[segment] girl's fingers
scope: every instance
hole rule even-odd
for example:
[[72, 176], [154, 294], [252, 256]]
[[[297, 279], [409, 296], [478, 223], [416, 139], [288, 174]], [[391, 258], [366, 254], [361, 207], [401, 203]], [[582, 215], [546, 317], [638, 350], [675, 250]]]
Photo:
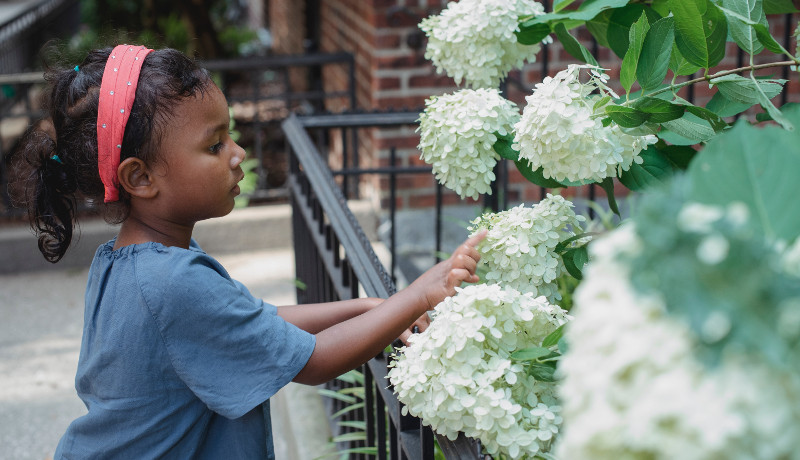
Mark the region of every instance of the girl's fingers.
[[465, 268], [471, 273], [475, 273], [477, 266], [477, 261], [473, 258], [462, 254], [458, 256], [457, 262], [459, 267]]
[[475, 282], [471, 280], [478, 276], [475, 275], [464, 268], [452, 268], [449, 273], [447, 281], [448, 285], [451, 289], [455, 287], [460, 286], [462, 282]]

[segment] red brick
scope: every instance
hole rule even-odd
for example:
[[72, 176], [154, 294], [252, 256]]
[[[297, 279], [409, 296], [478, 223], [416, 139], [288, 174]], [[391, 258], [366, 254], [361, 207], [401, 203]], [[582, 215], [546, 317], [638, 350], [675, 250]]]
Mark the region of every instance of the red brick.
[[428, 75], [420, 75], [409, 77], [409, 86], [413, 88], [421, 87], [442, 88], [456, 87], [454, 80], [446, 75], [434, 74]]
[[378, 49], [395, 49], [401, 47], [401, 35], [394, 33], [392, 34], [380, 34], [375, 37], [375, 47]]
[[401, 87], [401, 82], [400, 78], [394, 77], [385, 77], [377, 79], [377, 83], [378, 82], [377, 86], [379, 90], [398, 89]]

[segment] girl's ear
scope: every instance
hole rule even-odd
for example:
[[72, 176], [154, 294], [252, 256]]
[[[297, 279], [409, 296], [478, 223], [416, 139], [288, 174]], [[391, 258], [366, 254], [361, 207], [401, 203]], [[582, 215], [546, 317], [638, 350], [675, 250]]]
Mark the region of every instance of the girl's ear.
[[126, 158], [119, 166], [117, 172], [120, 187], [124, 188], [131, 196], [142, 198], [152, 198], [156, 196], [158, 191], [155, 183], [151, 179], [152, 172], [142, 160], [138, 158]]

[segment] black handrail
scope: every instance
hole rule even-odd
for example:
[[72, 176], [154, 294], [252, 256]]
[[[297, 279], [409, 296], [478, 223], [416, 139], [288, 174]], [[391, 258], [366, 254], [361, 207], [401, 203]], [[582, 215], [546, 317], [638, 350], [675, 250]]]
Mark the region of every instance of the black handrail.
[[[302, 118], [292, 115], [282, 125], [290, 152], [290, 196], [292, 204], [297, 276], [307, 287], [298, 290], [299, 303], [337, 300], [358, 297], [361, 290], [367, 296], [385, 298], [397, 291], [394, 284], [375, 253], [366, 235], [347, 205], [346, 198], [334, 180], [334, 176], [307, 132], [308, 125], [319, 126], [334, 126], [332, 117], [326, 122], [320, 117]], [[364, 365], [367, 406], [360, 419], [367, 421], [367, 442], [377, 447], [378, 458], [386, 458], [387, 448], [390, 458], [434, 459], [433, 434], [428, 427], [422, 427], [418, 418], [401, 415], [401, 404], [389, 388], [386, 380], [388, 356], [381, 354]], [[447, 459], [477, 460], [481, 458], [479, 444], [462, 436], [454, 441], [436, 435], [439, 445]], [[362, 114], [334, 116], [341, 125], [366, 125]], [[385, 119], [404, 120], [410, 116], [386, 114]], [[381, 124], [382, 117], [370, 114], [371, 122]], [[389, 426], [385, 425], [387, 413]]]

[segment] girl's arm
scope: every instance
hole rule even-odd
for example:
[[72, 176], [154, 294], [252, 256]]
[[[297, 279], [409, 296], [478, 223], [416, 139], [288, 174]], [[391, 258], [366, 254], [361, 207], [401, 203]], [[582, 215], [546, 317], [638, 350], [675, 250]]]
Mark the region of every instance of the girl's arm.
[[398, 337], [416, 320], [446, 297], [455, 294], [455, 288], [465, 281], [473, 283], [479, 281], [474, 272], [480, 257], [475, 247], [486, 235], [485, 231], [469, 239], [456, 250], [451, 257], [427, 271], [409, 286], [373, 308], [359, 315], [329, 327], [316, 334], [316, 346], [308, 362], [295, 378], [295, 382], [313, 385], [325, 382], [368, 361]]
[[350, 300], [313, 304], [308, 304], [277, 307], [278, 315], [288, 322], [309, 333], [316, 334], [329, 327], [362, 314], [382, 303], [385, 299], [375, 298], [360, 298]]
[[[374, 308], [386, 300], [381, 298], [360, 298], [351, 300], [312, 304], [281, 306], [277, 307], [279, 316], [290, 323], [309, 333], [316, 334], [334, 325], [362, 314]], [[413, 325], [405, 330], [399, 337], [407, 345], [407, 340], [413, 332], [411, 327], [416, 326], [419, 332], [424, 331], [430, 322], [428, 315], [424, 313], [415, 321]]]

